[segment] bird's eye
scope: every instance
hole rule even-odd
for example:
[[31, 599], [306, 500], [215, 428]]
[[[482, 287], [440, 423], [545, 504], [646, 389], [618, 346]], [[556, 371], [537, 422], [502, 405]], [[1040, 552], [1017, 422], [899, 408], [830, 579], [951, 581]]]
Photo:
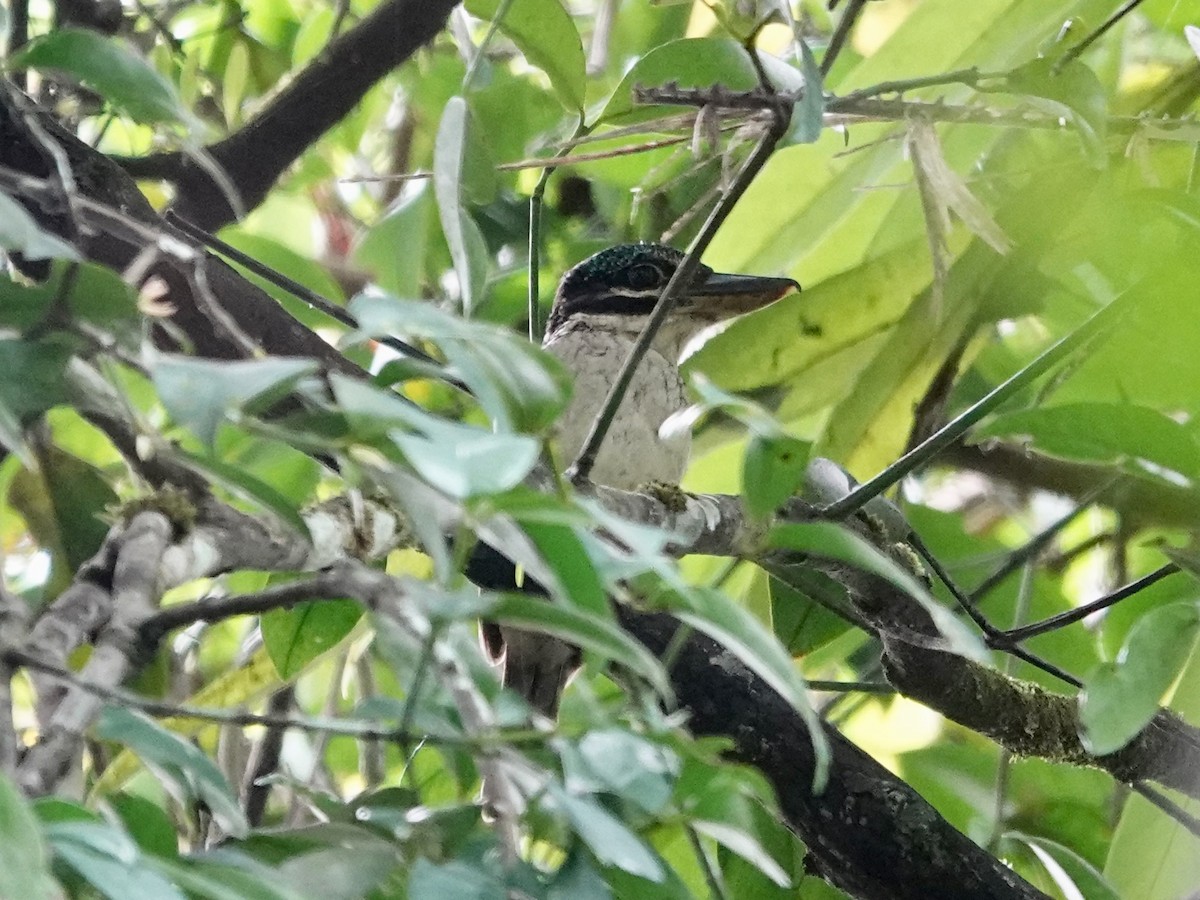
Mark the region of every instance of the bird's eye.
[[662, 278], [662, 273], [657, 267], [649, 264], [638, 264], [627, 271], [627, 281], [630, 287], [636, 290], [644, 290], [660, 285]]

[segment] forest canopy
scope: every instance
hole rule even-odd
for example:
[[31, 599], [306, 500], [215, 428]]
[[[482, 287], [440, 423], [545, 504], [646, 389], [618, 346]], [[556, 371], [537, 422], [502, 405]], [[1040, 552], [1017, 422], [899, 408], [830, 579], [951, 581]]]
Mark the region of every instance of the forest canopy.
[[[1200, 0], [338, 0], [10, 0], [0, 103], [0, 898], [987, 898], [1184, 900], [1200, 889], [1200, 287]], [[539, 347], [560, 277], [600, 249], [644, 240], [685, 250], [683, 265], [796, 280], [803, 289], [701, 336], [681, 363], [691, 406], [667, 425], [692, 440], [683, 484], [616, 489], [556, 452], [555, 429], [573, 392], [571, 373]], [[577, 645], [583, 662], [552, 721], [505, 688], [479, 637], [481, 620]]]

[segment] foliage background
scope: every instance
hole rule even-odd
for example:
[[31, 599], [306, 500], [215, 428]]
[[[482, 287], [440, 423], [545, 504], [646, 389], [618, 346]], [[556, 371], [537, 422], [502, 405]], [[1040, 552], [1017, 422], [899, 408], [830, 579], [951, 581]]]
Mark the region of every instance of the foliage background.
[[[1108, 0], [887, 0], [855, 5], [852, 38], [825, 75], [826, 111], [797, 108], [794, 130], [736, 206], [703, 258], [718, 270], [792, 275], [805, 291], [728, 327], [688, 359], [711, 408], [698, 427], [688, 491], [769, 494], [744, 458], [762, 450], [764, 435], [715, 392], [741, 393], [770, 413], [767, 439], [786, 433], [865, 480], [1013, 374], [1115, 297], [1137, 300], [1118, 329], [994, 410], [973, 433], [907, 482], [899, 504], [926, 546], [967, 587], [1005, 570], [979, 608], [1000, 628], [1048, 618], [1189, 557], [1200, 468], [1200, 320], [1193, 272], [1197, 255], [1197, 53], [1184, 28], [1200, 21], [1200, 2], [1145, 0], [1057, 74], [1049, 70], [1117, 8]], [[469, 623], [480, 608], [430, 546], [389, 554], [388, 573], [426, 581], [433, 606], [455, 597], [445, 633], [496, 708], [504, 736], [560, 780], [528, 816], [530, 867], [505, 874], [477, 808], [478, 773], [470, 746], [385, 744], [307, 731], [176, 726], [181, 742], [118, 709], [93, 732], [83, 789], [25, 801], [6, 785], [0, 824], [11, 859], [36, 860], [57, 885], [0, 874], [0, 894], [142, 896], [500, 896], [507, 877], [535, 896], [837, 896], [803, 869], [761, 778], [728, 764], [604, 676], [599, 652], [567, 693], [558, 732], [529, 741], [521, 711], [497, 693], [470, 645]], [[679, 3], [471, 0], [427, 46], [382, 78], [221, 239], [343, 306], [365, 286], [522, 335], [527, 329], [529, 198], [543, 189], [537, 293], [543, 321], [559, 274], [575, 262], [616, 241], [664, 239], [683, 247], [754, 140], [743, 113], [697, 124], [688, 107], [633, 107], [633, 84], [754, 86], [757, 78], [739, 44], [776, 5]], [[306, 367], [241, 369], [153, 352], [144, 325], [169, 312], [144, 288], [137, 303], [110, 269], [71, 266], [70, 253], [34, 225], [23, 232], [8, 201], [5, 245], [29, 259], [51, 258], [68, 288], [37, 288], [14, 272], [0, 297], [0, 508], [5, 590], [35, 613], [59, 595], [103, 541], [115, 508], [145, 490], [58, 383], [68, 355], [96, 358], [145, 433], [172, 440], [231, 503], [287, 521], [344, 487], [305, 452], [319, 423], [273, 432], [254, 414], [312, 374]], [[296, 74], [372, 10], [368, 3], [228, 1], [124, 5], [106, 29], [101, 7], [39, 6], [10, 11], [8, 73], [82, 139], [126, 164], [156, 208], [180, 199], [152, 162], [180, 149], [197, 161], [225, 135], [244, 133]], [[892, 693], [813, 693], [811, 703], [844, 733], [925, 795], [952, 824], [1054, 897], [1183, 898], [1200, 884], [1194, 838], [1182, 824], [1096, 770], [1012, 756], [978, 734]], [[348, 600], [266, 613], [258, 642], [253, 619], [232, 618], [167, 639], [130, 687], [145, 696], [208, 706], [394, 721], [436, 733], [455, 719], [445, 691], [419, 692], [428, 660], [405, 639], [380, 640]], [[400, 414], [379, 396], [334, 390], [348, 428], [332, 440], [353, 484], [366, 471], [414, 472], [472, 511], [519, 508], [508, 490], [529, 470], [494, 460], [533, 457], [559, 402], [557, 375], [532, 362], [504, 384], [502, 363], [478, 373], [503, 399], [475, 404], [438, 380], [381, 372], [429, 413], [477, 427], [508, 417], [499, 434], [472, 432], [485, 459], [440, 472], [435, 464], [465, 432], [426, 432], [428, 446], [393, 448], [369, 421]], [[1200, 720], [1199, 614], [1192, 577], [1171, 573], [1107, 612], [1031, 640], [1029, 649], [1087, 682], [1095, 700], [1088, 739], [1119, 748], [1164, 700], [1191, 722]], [[689, 585], [711, 586], [775, 634], [807, 680], [880, 682], [878, 643], [750, 563], [691, 556], [680, 564]], [[795, 33], [820, 57], [844, 10], [801, 1], [756, 36], [785, 90], [805, 83]], [[519, 341], [397, 305], [377, 320], [449, 358], [456, 339], [495, 340], [499, 360], [521, 360]], [[569, 560], [572, 596], [583, 606], [613, 574], [586, 564], [576, 532], [536, 532], [541, 552]], [[258, 592], [279, 577], [246, 570], [179, 586], [167, 603]], [[234, 787], [274, 734], [281, 771], [264, 809], [246, 822], [249, 789]], [[288, 311], [367, 365], [372, 349], [286, 291], [266, 287]], [[30, 680], [13, 679], [13, 718], [21, 735], [35, 734]], [[1059, 691], [1047, 673], [997, 652], [995, 665]], [[898, 94], [875, 85], [958, 72], [953, 78]], [[76, 327], [60, 327], [45, 311], [64, 302]], [[995, 122], [958, 121], [960, 109], [988, 109]], [[547, 181], [544, 159], [567, 154]], [[1028, 563], [1013, 553], [1039, 537]]]

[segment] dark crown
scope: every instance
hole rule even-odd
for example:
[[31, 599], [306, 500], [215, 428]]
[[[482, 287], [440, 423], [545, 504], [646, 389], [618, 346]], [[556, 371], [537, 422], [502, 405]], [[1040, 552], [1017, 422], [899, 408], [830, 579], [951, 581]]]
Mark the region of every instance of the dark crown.
[[[643, 243], [618, 245], [606, 249], [584, 260], [568, 271], [560, 282], [546, 332], [552, 333], [573, 315], [579, 313], [630, 315], [645, 315], [649, 313], [685, 254], [674, 248], [659, 244]], [[697, 273], [701, 278], [708, 270], [702, 265]]]

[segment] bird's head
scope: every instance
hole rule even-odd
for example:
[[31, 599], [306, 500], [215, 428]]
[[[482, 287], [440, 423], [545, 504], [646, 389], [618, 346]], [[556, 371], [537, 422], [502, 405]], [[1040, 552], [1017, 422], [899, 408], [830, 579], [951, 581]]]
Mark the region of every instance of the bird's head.
[[[685, 254], [664, 244], [620, 244], [599, 252], [570, 269], [560, 282], [548, 323], [548, 337], [572, 322], [584, 322], [594, 327], [635, 335], [641, 331], [659, 298]], [[685, 287], [655, 340], [655, 348], [670, 358], [677, 358], [684, 345], [705, 327], [763, 307], [801, 286], [789, 278], [717, 273], [701, 264], [690, 283]]]

